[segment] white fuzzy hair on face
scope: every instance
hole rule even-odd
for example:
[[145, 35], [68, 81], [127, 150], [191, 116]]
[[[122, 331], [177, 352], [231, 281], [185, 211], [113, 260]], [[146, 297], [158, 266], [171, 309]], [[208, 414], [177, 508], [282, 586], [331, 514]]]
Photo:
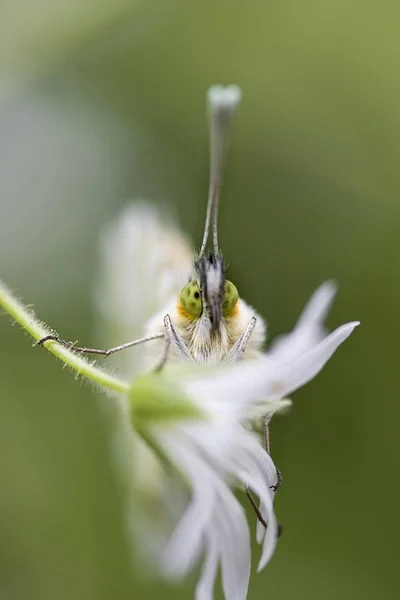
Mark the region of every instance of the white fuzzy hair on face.
[[209, 263], [208, 268], [206, 272], [206, 276], [207, 292], [211, 295], [217, 295], [220, 291], [224, 281], [225, 277], [220, 265], [216, 263]]

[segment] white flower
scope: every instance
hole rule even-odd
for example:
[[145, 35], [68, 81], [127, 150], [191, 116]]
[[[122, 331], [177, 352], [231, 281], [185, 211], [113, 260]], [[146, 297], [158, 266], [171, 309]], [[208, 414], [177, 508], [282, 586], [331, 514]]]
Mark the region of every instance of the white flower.
[[[157, 410], [153, 411], [153, 418], [144, 425], [138, 425], [134, 440], [141, 435], [148, 445], [157, 449], [157, 457], [162, 456], [169, 469], [171, 483], [182, 486], [181, 501], [187, 486], [190, 490], [190, 499], [184, 506], [169, 540], [159, 548], [154, 548], [155, 539], [152, 535], [153, 553], [163, 573], [170, 578], [182, 578], [195, 566], [201, 557], [205, 555], [203, 573], [196, 591], [197, 600], [206, 600], [213, 597], [213, 588], [218, 566], [221, 565], [223, 587], [226, 598], [246, 599], [250, 573], [250, 534], [244, 510], [230, 489], [238, 484], [243, 488], [247, 484], [261, 500], [266, 508], [265, 516], [268, 523], [260, 564], [264, 566], [272, 555], [275, 547], [277, 535], [277, 524], [273, 509], [273, 493], [271, 488], [276, 482], [276, 470], [271, 459], [261, 446], [255, 434], [243, 427], [248, 407], [255, 397], [252, 391], [230, 398], [223, 393], [223, 384], [219, 372], [206, 368], [201, 375], [181, 371], [181, 375], [173, 374], [157, 376], [157, 386], [170, 385], [171, 377], [178, 385], [178, 396], [183, 393], [196, 413], [165, 420], [157, 418]], [[272, 401], [267, 403], [268, 410], [273, 412], [287, 405], [288, 401]], [[170, 513], [170, 500], [161, 495], [160, 500], [166, 500], [166, 510]], [[141, 533], [145, 542], [148, 534], [147, 522]], [[206, 396], [201, 388], [206, 384]], [[164, 493], [169, 488], [164, 484]], [[164, 476], [169, 472], [164, 468]]]
[[[247, 416], [253, 418], [270, 413], [268, 403], [277, 402], [308, 382], [316, 376], [339, 346], [352, 332], [359, 322], [352, 322], [342, 326], [314, 345], [308, 343], [307, 350], [294, 355], [289, 339], [292, 335], [300, 343], [302, 338], [296, 328], [286, 340], [285, 349], [282, 344], [280, 351], [256, 360], [243, 362], [228, 369], [222, 369], [211, 378], [197, 378], [195, 389], [190, 390], [191, 394], [199, 399], [209, 397], [215, 393], [233, 403], [251, 397], [247, 405]], [[321, 322], [323, 311], [315, 311], [315, 318], [308, 319], [307, 326], [301, 334], [304, 338], [304, 348], [307, 340], [316, 339], [316, 332], [321, 330]], [[316, 298], [321, 300], [317, 307], [322, 309], [323, 299], [325, 306], [328, 295], [322, 294], [317, 291], [310, 302], [315, 304]], [[264, 533], [264, 529], [261, 523], [257, 523], [257, 539], [261, 543]], [[260, 510], [267, 521], [269, 509], [261, 501]], [[309, 311], [309, 304], [303, 314]]]
[[161, 552], [160, 567], [168, 577], [183, 578], [204, 555], [203, 570], [196, 592], [197, 600], [207, 600], [213, 597], [213, 589], [217, 571], [220, 566], [225, 599], [246, 599], [250, 571], [250, 537], [244, 511], [230, 489], [239, 483], [242, 487], [246, 485], [259, 497], [262, 514], [268, 525], [265, 536], [264, 527], [258, 526], [258, 540], [264, 544], [258, 569], [264, 568], [274, 552], [277, 534], [277, 524], [273, 509], [273, 493], [271, 488], [276, 482], [276, 471], [272, 460], [261, 446], [255, 434], [242, 427], [249, 415], [271, 413], [288, 404], [282, 399], [315, 377], [339, 346], [351, 333], [358, 323], [354, 322], [342, 326], [307, 350], [293, 357], [290, 344], [275, 357], [266, 357], [214, 369], [198, 367], [195, 371], [177, 373], [173, 370], [168, 376], [160, 376], [160, 380], [172, 378], [192, 404], [205, 417], [155, 421], [148, 426], [146, 436], [188, 484], [191, 491], [190, 499], [177, 521], [175, 529]]

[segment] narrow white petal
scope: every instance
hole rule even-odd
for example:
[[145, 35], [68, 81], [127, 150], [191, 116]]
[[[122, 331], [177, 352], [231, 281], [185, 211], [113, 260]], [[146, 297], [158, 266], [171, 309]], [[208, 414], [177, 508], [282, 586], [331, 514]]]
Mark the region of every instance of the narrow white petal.
[[[235, 414], [234, 407], [230, 408], [226, 403], [224, 407], [215, 401], [213, 413], [210, 407], [202, 406], [201, 409], [209, 420], [208, 425], [203, 422], [198, 422], [194, 421], [180, 424], [182, 431], [187, 437], [186, 443], [195, 447], [207, 456], [209, 461], [213, 463], [217, 462], [217, 457], [222, 457], [231, 452], [236, 445], [236, 438], [235, 440], [236, 429], [235, 424], [241, 421]], [[207, 399], [204, 399], [204, 405], [207, 405]]]
[[326, 281], [316, 290], [303, 310], [297, 322], [296, 327], [312, 326], [319, 323], [320, 324], [324, 321], [330, 308], [337, 291], [337, 285], [332, 281]]
[[315, 377], [321, 370], [337, 349], [350, 335], [360, 322], [351, 322], [339, 327], [310, 350], [304, 354], [289, 362], [283, 364], [279, 366], [276, 373], [277, 381], [282, 383], [284, 388], [283, 395], [289, 394], [304, 385]]
[[278, 359], [284, 355], [287, 359], [292, 358], [301, 353], [307, 351], [320, 341], [326, 334], [323, 324], [337, 290], [336, 285], [332, 282], [328, 281], [321, 285], [314, 293], [299, 318], [294, 329], [291, 333], [280, 336], [273, 341], [268, 351], [268, 355], [273, 358]]
[[207, 463], [194, 453], [177, 439], [179, 434], [171, 436], [159, 435], [158, 440], [166, 454], [176, 467], [187, 479], [192, 489], [192, 499], [175, 529], [164, 551], [163, 569], [170, 577], [181, 578], [188, 572], [198, 558], [202, 548], [202, 543], [204, 534], [212, 517], [217, 495], [216, 485], [220, 483]]
[[201, 577], [196, 588], [195, 595], [195, 600], [212, 600], [214, 593], [214, 586], [217, 575], [219, 557], [217, 544], [215, 536], [210, 536], [207, 546], [207, 549], [203, 565]]
[[[261, 544], [263, 541], [265, 536], [266, 530], [263, 524], [258, 520], [257, 519], [256, 530], [256, 539], [258, 544]], [[261, 500], [260, 502], [259, 509], [265, 521], [265, 516], [267, 513], [267, 508], [265, 503]]]
[[270, 487], [276, 483], [276, 468], [271, 458], [260, 445], [256, 439], [249, 433], [244, 430], [238, 442], [239, 450], [234, 458], [239, 472], [239, 478], [253, 490], [259, 497], [261, 501], [263, 518], [268, 524], [266, 532], [263, 536], [264, 541], [262, 557], [261, 557], [259, 569], [262, 569], [268, 562], [272, 556], [276, 546], [278, 527], [273, 508], [273, 493]]
[[[203, 543], [211, 534], [216, 536], [215, 541], [222, 567], [222, 578], [226, 598], [245, 599], [250, 575], [250, 539], [247, 522], [243, 509], [221, 477], [201, 456], [201, 449], [196, 453], [192, 449], [188, 439], [181, 443], [179, 432], [177, 432], [167, 440], [162, 433], [160, 437], [162, 447], [176, 467], [187, 477], [193, 490], [192, 500], [171, 537], [165, 549], [163, 565], [165, 572], [170, 576], [180, 578], [190, 570], [200, 554]], [[204, 595], [210, 588], [210, 567], [207, 573]], [[202, 441], [207, 445], [207, 438]]]
[[274, 511], [273, 512], [272, 496], [263, 495], [263, 505], [265, 513], [269, 515], [268, 524], [265, 534], [262, 555], [258, 567], [258, 572], [262, 570], [267, 565], [273, 554], [276, 546], [278, 527]]
[[264, 526], [260, 523], [257, 530], [259, 543], [264, 540], [263, 552], [260, 564], [264, 567], [270, 559], [276, 546], [278, 527], [273, 508], [273, 493], [271, 486], [275, 485], [277, 477], [276, 468], [271, 458], [261, 446], [255, 434], [238, 425], [235, 429], [235, 444], [227, 455], [218, 455], [213, 458], [219, 464], [221, 469], [243, 484], [248, 486], [261, 500], [261, 512], [268, 525], [266, 536]]
[[[163, 567], [164, 572], [170, 577], [179, 579], [189, 572], [199, 558], [202, 550], [204, 532], [210, 524], [213, 503], [204, 505], [197, 496], [189, 504], [167, 544], [164, 552]], [[207, 485], [209, 481], [205, 480], [203, 484]]]
[[[225, 448], [220, 448], [217, 455], [209, 452], [206, 428], [213, 434], [212, 424], [208, 424], [202, 431], [187, 427], [182, 430], [173, 432], [167, 439], [162, 431], [158, 438], [163, 449], [176, 468], [182, 472], [192, 487], [192, 500], [180, 520], [165, 549], [163, 565], [165, 572], [170, 576], [181, 578], [190, 570], [200, 554], [204, 543], [212, 546], [210, 565], [206, 565], [204, 578], [198, 592], [206, 598], [212, 588], [211, 574], [215, 572], [215, 551], [221, 562], [222, 580], [225, 596], [229, 600], [245, 600], [250, 576], [250, 537], [246, 517], [243, 509], [223, 479], [224, 452], [231, 453]], [[225, 429], [236, 431], [237, 427], [233, 424]], [[225, 473], [224, 477], [228, 477], [231, 473]], [[229, 448], [236, 447], [229, 443]]]
[[263, 357], [207, 373], [203, 373], [202, 377], [191, 376], [184, 381], [183, 385], [188, 394], [196, 401], [200, 403], [207, 397], [209, 402], [229, 403], [234, 406], [239, 413], [258, 400], [265, 398], [270, 399], [273, 403], [289, 394], [311, 380], [318, 374], [340, 345], [348, 338], [359, 322], [351, 322], [338, 328], [307, 352], [293, 359], [286, 360], [284, 355], [280, 356], [279, 360]]
[[202, 371], [199, 375], [193, 374], [182, 377], [181, 384], [185, 393], [205, 411], [215, 415], [219, 413], [219, 419], [228, 418], [236, 422], [242, 422], [248, 414], [249, 407], [254, 406], [255, 401], [262, 402], [263, 408], [263, 414], [276, 411], [288, 405], [286, 401], [281, 406], [279, 395], [266, 394], [268, 380], [273, 376], [277, 361], [262, 356], [256, 359], [219, 367]]
[[248, 525], [245, 513], [243, 508], [232, 494], [228, 497], [225, 493], [225, 498], [221, 498], [222, 504], [214, 523], [219, 533], [218, 539], [220, 551], [222, 584], [225, 600], [246, 600], [250, 576], [251, 566], [251, 554], [250, 537]]
[[213, 516], [205, 533], [206, 558], [201, 579], [196, 594], [196, 598], [211, 599], [219, 560], [221, 563], [221, 575], [225, 600], [246, 600], [251, 568], [251, 554], [249, 530], [244, 510], [228, 488], [221, 488]]

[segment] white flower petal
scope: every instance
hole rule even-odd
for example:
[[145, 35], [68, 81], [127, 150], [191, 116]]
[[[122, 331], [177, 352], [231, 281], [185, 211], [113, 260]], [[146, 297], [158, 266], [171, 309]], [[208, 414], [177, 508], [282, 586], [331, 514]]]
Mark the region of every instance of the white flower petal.
[[315, 291], [298, 320], [294, 329], [291, 333], [280, 336], [274, 339], [268, 351], [268, 355], [273, 358], [278, 359], [283, 355], [288, 359], [307, 351], [320, 341], [326, 334], [323, 324], [324, 321], [337, 291], [337, 286], [332, 282], [328, 281], [323, 284]]
[[276, 482], [276, 468], [271, 458], [260, 445], [254, 436], [244, 430], [238, 441], [238, 451], [234, 458], [238, 468], [241, 472], [241, 480], [245, 482], [249, 487], [253, 491], [258, 495], [261, 501], [262, 511], [262, 515], [264, 519], [268, 524], [265, 536], [263, 535], [264, 543], [262, 556], [260, 562], [259, 571], [265, 566], [272, 556], [276, 546], [278, 530], [278, 527], [273, 508], [273, 493], [271, 488]]
[[226, 497], [215, 520], [215, 524], [220, 533], [219, 537], [220, 547], [222, 584], [224, 595], [226, 600], [246, 600], [250, 576], [251, 566], [251, 551], [249, 530], [245, 513], [242, 507], [233, 495]]
[[229, 510], [222, 510], [224, 503], [220, 503], [221, 510], [215, 512], [214, 518], [207, 532], [205, 541], [206, 549], [206, 555], [201, 578], [196, 589], [196, 600], [211, 600], [213, 596], [214, 585], [219, 561], [221, 561], [222, 584], [225, 600], [246, 600], [250, 575], [250, 538], [245, 513], [235, 498], [231, 496], [228, 501]]
[[278, 360], [265, 357], [249, 361], [245, 361], [233, 366], [229, 366], [197, 376], [192, 375], [183, 380], [183, 386], [186, 392], [196, 401], [200, 404], [207, 398], [209, 402], [230, 403], [236, 407], [238, 412], [245, 410], [247, 406], [254, 405], [260, 399], [267, 398], [271, 403], [271, 408], [276, 407], [277, 401], [311, 380], [318, 374], [340, 345], [348, 338], [359, 322], [352, 322], [341, 326], [304, 354], [287, 360], [284, 354]]
[[212, 517], [216, 495], [215, 484], [219, 483], [211, 467], [202, 459], [190, 451], [176, 439], [171, 436], [166, 437], [162, 435], [157, 438], [164, 450], [177, 469], [185, 475], [192, 489], [192, 499], [181, 518], [165, 548], [163, 562], [163, 569], [170, 577], [179, 578], [183, 576], [190, 570], [200, 554], [204, 533]]
[[314, 378], [321, 370], [337, 349], [350, 335], [360, 322], [351, 322], [339, 327], [310, 350], [292, 361], [281, 364], [276, 371], [276, 382], [272, 382], [271, 389], [273, 393], [274, 384], [282, 382], [284, 389], [282, 395], [288, 395]]
[[213, 600], [214, 586], [217, 574], [219, 558], [218, 551], [218, 546], [215, 537], [211, 535], [208, 541], [206, 553], [203, 565], [201, 577], [196, 588], [195, 595], [195, 600]]
[[278, 526], [273, 508], [272, 496], [263, 495], [263, 505], [264, 513], [269, 515], [267, 528], [265, 532], [262, 555], [258, 567], [258, 572], [262, 570], [267, 565], [273, 554], [276, 546], [277, 540]]
[[226, 489], [218, 496], [213, 519], [209, 524], [207, 531], [208, 543], [212, 545], [216, 544], [218, 549], [218, 555], [221, 565], [222, 586], [226, 600], [246, 600], [251, 568], [251, 558], [250, 535], [245, 512], [235, 497]]
[[[256, 528], [256, 539], [258, 544], [261, 544], [263, 541], [265, 536], [266, 530], [263, 524], [258, 520], [257, 519]], [[267, 513], [267, 507], [263, 500], [260, 500], [259, 508], [260, 512], [263, 516], [264, 520], [266, 520], [265, 517]]]
[[336, 283], [332, 281], [326, 281], [314, 292], [297, 321], [296, 328], [311, 327], [320, 324], [322, 324], [326, 317], [338, 289]]
[[[193, 452], [189, 440], [182, 441], [174, 435], [167, 438], [162, 434], [157, 439], [175, 465], [187, 478], [193, 490], [192, 500], [178, 524], [165, 549], [163, 564], [165, 572], [172, 577], [182, 577], [190, 570], [199, 556], [204, 543], [211, 544], [214, 554], [216, 548], [222, 569], [222, 579], [226, 599], [245, 599], [250, 575], [250, 539], [247, 522], [244, 511], [220, 475], [213, 470], [201, 456], [201, 449], [197, 448], [198, 453]], [[211, 588], [210, 573], [216, 571], [210, 567], [206, 569], [206, 579], [202, 583], [201, 593], [206, 594]], [[208, 440], [204, 439], [204, 445]]]
[[234, 443], [226, 453], [222, 452], [215, 454], [209, 452], [208, 443], [203, 450], [203, 453], [209, 455], [209, 459], [214, 461], [225, 474], [229, 475], [229, 479], [236, 479], [256, 493], [261, 500], [261, 512], [268, 525], [266, 537], [264, 527], [260, 522], [258, 527], [260, 542], [264, 539], [263, 555], [260, 562], [261, 568], [265, 566], [273, 554], [276, 544], [278, 527], [273, 508], [273, 492], [271, 487], [276, 484], [277, 475], [275, 466], [269, 454], [265, 452], [254, 433], [247, 430], [240, 426], [235, 427]]

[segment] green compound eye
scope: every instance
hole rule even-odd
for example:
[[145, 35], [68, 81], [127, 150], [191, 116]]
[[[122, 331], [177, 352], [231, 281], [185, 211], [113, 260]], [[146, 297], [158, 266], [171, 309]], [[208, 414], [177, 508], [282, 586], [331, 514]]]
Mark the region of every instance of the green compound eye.
[[200, 317], [202, 310], [202, 302], [200, 290], [197, 281], [191, 281], [183, 288], [180, 294], [180, 301], [182, 306], [188, 313], [194, 317]]
[[224, 317], [229, 316], [236, 304], [239, 298], [238, 290], [234, 284], [230, 281], [226, 279], [224, 289], [224, 300], [222, 306], [222, 313]]

